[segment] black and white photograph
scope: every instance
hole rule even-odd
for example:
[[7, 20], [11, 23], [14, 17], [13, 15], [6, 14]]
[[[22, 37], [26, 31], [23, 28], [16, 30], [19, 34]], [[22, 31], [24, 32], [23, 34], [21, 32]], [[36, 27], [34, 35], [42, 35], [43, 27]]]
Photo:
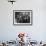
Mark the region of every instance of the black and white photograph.
[[14, 10], [13, 13], [13, 24], [23, 24], [21, 25], [26, 24], [32, 24], [32, 10]]

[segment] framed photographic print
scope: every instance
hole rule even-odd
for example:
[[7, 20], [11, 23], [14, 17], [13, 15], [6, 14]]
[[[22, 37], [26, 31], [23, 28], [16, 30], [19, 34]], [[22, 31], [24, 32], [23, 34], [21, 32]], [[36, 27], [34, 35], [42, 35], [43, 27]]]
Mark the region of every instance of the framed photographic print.
[[32, 25], [32, 10], [13, 10], [13, 24], [16, 25]]

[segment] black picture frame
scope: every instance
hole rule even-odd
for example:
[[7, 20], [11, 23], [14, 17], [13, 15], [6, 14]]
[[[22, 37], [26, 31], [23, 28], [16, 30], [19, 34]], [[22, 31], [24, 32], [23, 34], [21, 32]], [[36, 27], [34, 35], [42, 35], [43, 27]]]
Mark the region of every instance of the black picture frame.
[[[32, 25], [33, 24], [33, 11], [32, 10], [13, 10], [13, 25]], [[25, 16], [25, 18], [29, 18], [24, 20], [24, 16]], [[21, 15], [23, 17], [23, 19], [22, 18], [20, 18]], [[28, 17], [26, 17], [27, 15]], [[25, 21], [25, 20], [27, 20]], [[18, 17], [19, 16], [19, 17]], [[30, 19], [29, 19], [30, 18]], [[30, 21], [29, 21], [30, 20]]]

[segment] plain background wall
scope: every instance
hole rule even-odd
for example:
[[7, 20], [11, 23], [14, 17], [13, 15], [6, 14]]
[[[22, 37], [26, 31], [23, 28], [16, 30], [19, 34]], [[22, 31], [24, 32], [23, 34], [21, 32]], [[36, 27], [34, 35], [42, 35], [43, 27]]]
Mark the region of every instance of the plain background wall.
[[[30, 37], [34, 40], [41, 41], [41, 40], [45, 41], [46, 39], [46, 0], [16, 0], [16, 1], [13, 5], [9, 2], [7, 1], [9, 0], [0, 0], [0, 41], [5, 40], [5, 41], [8, 40], [15, 40], [15, 38], [16, 38], [18, 33], [21, 32], [25, 32], [30, 34], [31, 36]], [[13, 22], [13, 10], [33, 10], [33, 22], [32, 26], [17, 26], [15, 25], [14, 27]]]

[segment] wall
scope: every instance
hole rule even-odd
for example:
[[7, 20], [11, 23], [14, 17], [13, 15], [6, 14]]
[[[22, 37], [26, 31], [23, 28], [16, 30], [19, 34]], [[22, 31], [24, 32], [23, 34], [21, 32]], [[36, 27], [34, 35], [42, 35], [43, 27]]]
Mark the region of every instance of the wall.
[[[44, 40], [42, 41], [46, 40], [46, 1], [44, 0], [17, 0], [13, 5], [9, 2], [6, 0], [0, 0], [0, 40], [12, 40], [10, 39], [14, 40], [15, 40], [15, 39], [17, 36], [18, 32], [24, 32], [32, 34], [31, 35], [31, 38], [34, 40], [38, 40], [36, 41]], [[22, 9], [27, 10], [33, 10], [33, 25], [31, 26], [14, 26], [13, 23], [13, 10], [20, 10], [20, 9], [24, 10]]]

